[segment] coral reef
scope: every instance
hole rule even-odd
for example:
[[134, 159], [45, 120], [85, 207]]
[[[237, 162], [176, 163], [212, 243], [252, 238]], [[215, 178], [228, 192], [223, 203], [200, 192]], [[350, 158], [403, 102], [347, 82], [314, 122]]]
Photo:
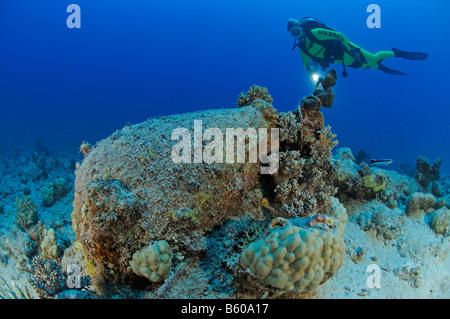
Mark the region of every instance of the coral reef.
[[394, 171], [389, 171], [374, 167], [370, 167], [367, 163], [362, 162], [358, 165], [350, 149], [348, 148], [339, 148], [336, 152], [333, 158], [333, 165], [337, 172], [337, 177], [335, 180], [335, 186], [339, 189], [336, 195], [341, 201], [345, 202], [348, 198], [367, 201], [376, 199], [381, 201], [393, 209], [398, 206], [400, 200], [409, 196], [414, 192], [417, 192], [420, 188], [414, 179], [410, 177], [401, 175]]
[[268, 103], [272, 103], [273, 101], [272, 97], [268, 92], [267, 88], [258, 86], [257, 85], [253, 85], [246, 93], [243, 92], [239, 95], [237, 103], [236, 103], [239, 108], [242, 107], [248, 106], [252, 104], [257, 100], [261, 100], [266, 102]]
[[156, 242], [158, 243], [150, 245], [145, 248], [134, 253], [130, 265], [132, 269], [137, 275], [145, 277], [153, 282], [160, 282], [167, 278], [170, 272], [171, 264], [171, 250], [169, 244], [164, 240]]
[[28, 229], [29, 227], [37, 222], [38, 214], [37, 215], [38, 208], [37, 204], [36, 204], [28, 197], [22, 197], [20, 198], [16, 198], [17, 214], [16, 221], [18, 225], [24, 229]]
[[[337, 190], [334, 186], [335, 172], [331, 162], [331, 154], [333, 147], [337, 145], [337, 141], [334, 141], [335, 135], [331, 133], [330, 127], [325, 127], [323, 117], [319, 107], [306, 107], [308, 98], [303, 99], [299, 108], [294, 112], [288, 112], [279, 116], [281, 150], [279, 156], [279, 171], [274, 175], [275, 189], [275, 200], [282, 204], [280, 210], [285, 217], [305, 216], [319, 212], [327, 212], [330, 208], [330, 197], [334, 195]], [[333, 94], [332, 86], [336, 83], [328, 79], [333, 79], [333, 72], [330, 71], [322, 83], [326, 89], [316, 87], [313, 100], [326, 99], [328, 95]], [[328, 102], [327, 107], [331, 107], [333, 102]]]
[[64, 197], [68, 194], [69, 190], [68, 186], [67, 185], [67, 181], [63, 178], [58, 178], [54, 180], [54, 181], [47, 184], [42, 188], [41, 194], [43, 205], [43, 206], [48, 207], [52, 206], [56, 201]]
[[428, 158], [422, 156], [418, 156], [417, 158], [415, 178], [424, 191], [429, 191], [430, 182], [434, 181], [439, 180], [440, 175], [439, 171], [442, 160], [439, 156], [431, 165]]
[[[214, 268], [224, 276], [238, 276], [237, 264], [243, 248], [268, 232], [267, 224], [278, 218], [296, 218], [310, 222], [304, 229], [327, 227], [337, 229], [331, 218], [327, 218], [335, 203], [333, 196], [336, 191], [334, 184], [335, 173], [331, 161], [332, 149], [337, 143], [329, 127], [324, 126], [323, 114], [318, 110], [309, 110], [300, 106], [295, 112], [279, 113], [269, 104], [272, 100], [266, 89], [254, 86], [245, 94], [241, 94], [237, 109], [206, 111], [152, 119], [134, 126], [128, 125], [108, 138], [97, 143], [85, 158], [76, 173], [72, 220], [77, 242], [81, 245], [85, 261], [97, 287], [110, 279], [136, 280], [135, 273], [161, 285], [159, 296], [174, 282], [169, 278], [178, 274], [180, 262], [187, 267], [197, 267], [196, 259], [203, 265], [204, 251], [211, 259], [220, 256], [222, 262], [211, 262], [210, 271]], [[203, 129], [216, 128], [224, 132], [228, 127], [280, 129], [280, 153], [271, 155], [272, 160], [279, 160], [279, 170], [272, 175], [260, 175], [260, 163], [238, 163], [227, 165], [198, 163], [175, 163], [169, 160], [175, 140], [169, 138], [172, 132], [181, 126], [191, 133], [192, 123], [201, 118]], [[170, 277], [164, 282], [170, 267], [163, 267], [164, 273], [155, 275], [156, 245], [145, 246], [156, 241], [169, 244], [174, 258]], [[209, 254], [208, 245], [213, 228], [225, 226], [237, 231], [233, 237], [224, 238], [228, 243], [219, 254]], [[328, 99], [325, 104], [331, 106], [329, 98], [334, 84], [327, 77], [315, 91], [318, 98]], [[236, 294], [246, 291], [244, 286], [232, 286], [225, 288]], [[230, 218], [236, 219], [238, 224], [226, 224]], [[317, 217], [324, 215], [325, 224]], [[316, 214], [315, 220], [307, 216]]]

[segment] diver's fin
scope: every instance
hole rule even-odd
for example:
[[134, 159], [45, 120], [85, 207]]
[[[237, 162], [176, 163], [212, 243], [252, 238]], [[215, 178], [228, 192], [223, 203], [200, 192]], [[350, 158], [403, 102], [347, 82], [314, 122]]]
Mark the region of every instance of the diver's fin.
[[387, 67], [381, 63], [378, 63], [378, 70], [380, 70], [386, 73], [396, 75], [406, 75], [408, 74], [400, 71], [399, 71], [391, 69]]
[[393, 53], [394, 51], [395, 57], [399, 57], [410, 60], [423, 60], [427, 59], [429, 55], [428, 53], [420, 52], [412, 52], [402, 51], [398, 49], [394, 48], [392, 49]]

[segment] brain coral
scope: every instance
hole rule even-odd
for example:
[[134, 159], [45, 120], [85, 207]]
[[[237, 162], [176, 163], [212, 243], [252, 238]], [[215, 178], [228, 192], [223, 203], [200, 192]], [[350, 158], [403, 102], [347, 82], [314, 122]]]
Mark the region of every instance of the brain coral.
[[[322, 227], [311, 227], [288, 225], [281, 229], [272, 231], [267, 237], [250, 244], [241, 254], [241, 262], [244, 267], [249, 268], [254, 275], [264, 284], [289, 292], [301, 292], [307, 289], [312, 289], [321, 283], [327, 273], [331, 274], [336, 272], [342, 265], [345, 248], [343, 237], [347, 216], [345, 208], [333, 197], [334, 206], [330, 214], [333, 219], [332, 228], [326, 225], [316, 224]], [[289, 223], [302, 222], [303, 218], [291, 219]]]
[[164, 240], [156, 242], [156, 244], [150, 245], [145, 248], [134, 253], [132, 260], [130, 264], [132, 269], [137, 275], [142, 276], [147, 278], [153, 282], [160, 282], [166, 278], [169, 274], [171, 265], [171, 250], [169, 244]]

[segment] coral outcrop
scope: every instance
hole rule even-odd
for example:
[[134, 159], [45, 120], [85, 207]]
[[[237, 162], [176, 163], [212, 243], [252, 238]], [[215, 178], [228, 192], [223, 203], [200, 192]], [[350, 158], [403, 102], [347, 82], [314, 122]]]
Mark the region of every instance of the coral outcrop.
[[171, 264], [171, 250], [169, 245], [165, 239], [156, 243], [134, 253], [132, 260], [130, 263], [133, 272], [140, 276], [146, 277], [148, 279], [153, 282], [160, 282], [167, 278], [170, 272]]
[[432, 164], [429, 161], [429, 159], [423, 156], [417, 156], [416, 171], [414, 177], [423, 189], [425, 191], [429, 191], [430, 186], [430, 182], [434, 181], [439, 180], [440, 176], [439, 170], [442, 162], [442, 158], [438, 157]]
[[16, 221], [19, 226], [24, 229], [28, 229], [31, 226], [37, 222], [38, 216], [37, 212], [38, 210], [38, 205], [33, 202], [29, 197], [22, 197], [16, 198], [17, 214]]
[[43, 206], [48, 207], [52, 206], [56, 201], [64, 197], [68, 194], [69, 190], [68, 186], [67, 185], [67, 181], [63, 178], [57, 178], [52, 182], [45, 185], [42, 190], [41, 193], [42, 198]]
[[257, 85], [253, 85], [247, 92], [243, 92], [239, 95], [237, 103], [236, 103], [239, 108], [241, 107], [248, 106], [252, 104], [257, 100], [261, 100], [272, 104], [273, 100], [272, 96], [268, 93], [268, 89], [264, 87], [261, 87]]
[[[275, 200], [282, 204], [280, 210], [285, 217], [300, 217], [319, 212], [327, 212], [330, 208], [330, 199], [337, 191], [333, 183], [337, 173], [331, 163], [332, 148], [338, 144], [333, 140], [335, 136], [329, 126], [325, 127], [323, 115], [320, 111], [320, 106], [327, 104], [331, 108], [333, 92], [332, 87], [336, 82], [336, 74], [331, 70], [322, 82], [323, 87], [318, 83], [313, 94], [303, 99], [298, 109], [294, 112], [283, 113], [279, 117], [281, 150], [279, 156], [279, 171], [274, 175], [275, 189]], [[312, 107], [312, 101], [316, 101], [316, 106]]]
[[414, 179], [408, 176], [401, 175], [397, 172], [390, 170], [386, 170], [375, 167], [370, 167], [367, 163], [363, 162], [359, 164], [355, 163], [355, 158], [349, 148], [341, 148], [336, 151], [332, 161], [333, 165], [337, 172], [337, 177], [335, 180], [335, 185], [338, 189], [336, 196], [343, 201], [347, 200], [348, 198], [367, 201], [375, 199], [379, 200], [392, 208], [397, 207], [401, 199], [405, 199], [413, 193], [419, 191], [420, 187]]
[[432, 194], [428, 194], [419, 192], [415, 192], [408, 197], [406, 204], [406, 209], [405, 211], [408, 216], [415, 218], [422, 217], [426, 214], [428, 214], [432, 211], [434, 206], [436, 202], [436, 198]]

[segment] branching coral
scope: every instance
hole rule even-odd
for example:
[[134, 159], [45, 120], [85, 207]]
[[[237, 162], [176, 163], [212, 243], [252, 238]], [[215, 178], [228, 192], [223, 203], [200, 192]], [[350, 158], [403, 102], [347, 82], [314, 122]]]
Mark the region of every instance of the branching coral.
[[262, 100], [269, 103], [272, 103], [273, 101], [272, 97], [268, 92], [267, 88], [258, 86], [257, 85], [253, 85], [248, 91], [247, 93], [241, 92], [238, 98], [237, 105], [238, 107], [242, 107], [251, 105], [255, 100]]
[[[63, 270], [59, 264], [53, 261], [47, 261], [38, 256], [35, 256], [32, 261], [31, 284], [34, 286], [40, 297], [46, 299], [51, 298], [58, 293], [68, 288], [66, 284], [68, 277], [67, 273]], [[91, 284], [91, 278], [85, 274], [80, 277], [80, 289], [88, 289]]]
[[[313, 134], [306, 134], [312, 137], [303, 148], [304, 152], [302, 156], [301, 151], [293, 150], [289, 150], [280, 152], [280, 168], [277, 174], [274, 175], [274, 180], [277, 185], [275, 188], [276, 199], [282, 203], [281, 211], [283, 215], [292, 217], [295, 216], [305, 216], [309, 214], [328, 209], [329, 196], [335, 195], [336, 190], [332, 183], [336, 173], [331, 164], [331, 150], [338, 143], [332, 139], [336, 136], [330, 132], [330, 128], [326, 127], [316, 132], [315, 138]], [[303, 126], [302, 125], [300, 133], [303, 137]]]
[[30, 198], [26, 197], [22, 197], [20, 198], [16, 198], [17, 212], [17, 216], [16, 221], [18, 225], [24, 229], [28, 229], [29, 227], [37, 222], [38, 217], [37, 210], [38, 212], [38, 207]]
[[50, 298], [59, 292], [64, 290], [66, 287], [66, 280], [67, 278], [65, 273], [60, 266], [56, 262], [52, 261], [47, 261], [39, 257], [34, 257], [31, 264], [32, 266], [31, 284], [34, 286], [41, 298]]

